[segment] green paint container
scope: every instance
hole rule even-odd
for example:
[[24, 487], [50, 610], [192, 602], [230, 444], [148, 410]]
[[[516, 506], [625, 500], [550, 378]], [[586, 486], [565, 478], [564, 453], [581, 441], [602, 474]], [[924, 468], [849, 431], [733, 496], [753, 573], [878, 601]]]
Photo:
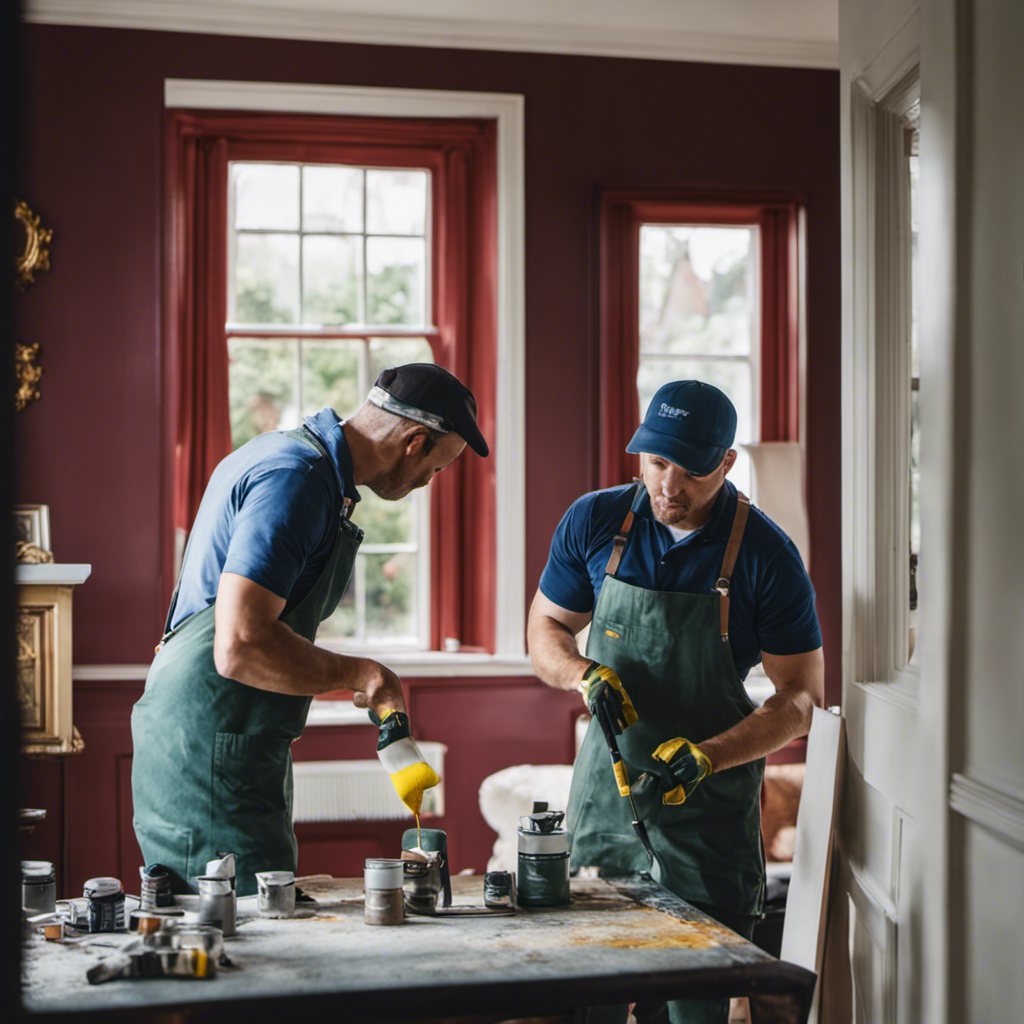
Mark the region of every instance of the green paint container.
[[534, 813], [521, 817], [518, 832], [517, 900], [520, 905], [538, 907], [567, 905], [570, 901], [569, 878], [569, 842], [567, 832], [563, 826], [564, 812], [547, 810], [547, 803], [534, 803]]

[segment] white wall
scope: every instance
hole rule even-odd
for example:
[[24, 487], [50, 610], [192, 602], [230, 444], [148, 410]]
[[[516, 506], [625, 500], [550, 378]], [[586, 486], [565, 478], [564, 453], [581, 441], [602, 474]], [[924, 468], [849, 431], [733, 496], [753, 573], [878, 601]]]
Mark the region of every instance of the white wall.
[[[1020, 970], [1024, 905], [1024, 627], [1024, 400], [1024, 14], [1017, 0], [924, 0], [899, 4], [880, 0], [840, 0], [840, 47], [843, 97], [844, 373], [844, 707], [849, 738], [846, 792], [824, 1002], [825, 1020], [935, 1024], [1018, 1020], [1024, 1018], [1024, 973]], [[885, 89], [919, 61], [921, 101], [922, 561], [920, 571], [919, 668], [875, 677], [864, 669], [863, 646], [877, 641], [869, 613], [875, 576], [864, 569], [892, 538], [863, 524], [863, 487], [888, 457], [873, 448], [880, 409], [876, 332], [878, 283], [872, 276], [885, 259], [865, 225], [876, 222], [879, 197], [865, 177], [875, 139], [865, 126]]]

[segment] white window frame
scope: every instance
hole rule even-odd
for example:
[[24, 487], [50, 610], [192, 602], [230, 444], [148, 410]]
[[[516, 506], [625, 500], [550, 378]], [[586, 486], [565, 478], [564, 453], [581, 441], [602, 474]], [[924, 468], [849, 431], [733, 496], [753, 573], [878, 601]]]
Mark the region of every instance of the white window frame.
[[895, 64], [882, 60], [865, 71], [852, 85], [850, 101], [851, 191], [850, 218], [844, 225], [844, 270], [843, 379], [843, 440], [844, 682], [870, 686], [881, 684], [906, 707], [917, 708], [921, 678], [916, 658], [908, 660], [909, 598], [909, 474], [911, 354], [909, 340], [912, 293], [910, 249], [910, 201], [902, 118], [920, 98], [918, 49], [914, 48]]
[[[438, 334], [433, 318], [431, 242], [434, 227], [430, 185], [432, 173], [428, 168], [380, 167], [373, 165], [312, 164], [291, 160], [229, 160], [229, 214], [227, 278], [229, 312], [234, 306], [237, 266], [236, 259], [239, 234], [270, 231], [299, 236], [299, 321], [291, 324], [262, 324], [228, 320], [226, 328], [227, 337], [276, 338], [296, 344], [299, 371], [296, 382], [296, 399], [300, 420], [305, 406], [303, 394], [302, 347], [304, 341], [346, 340], [363, 342], [358, 359], [358, 393], [366, 395], [373, 384], [368, 371], [370, 340], [433, 338]], [[368, 285], [367, 238], [371, 237], [422, 237], [425, 251], [423, 291], [425, 317], [421, 324], [375, 325], [364, 320], [349, 325], [325, 325], [304, 323], [304, 312], [302, 239], [307, 235], [322, 236], [360, 237], [363, 267], [359, 305], [365, 315], [367, 308]], [[345, 640], [326, 637], [318, 641], [325, 649], [371, 654], [398, 650], [429, 651], [431, 628], [430, 488], [426, 488], [412, 495], [417, 505], [413, 528], [414, 540], [411, 544], [361, 544], [354, 568], [353, 583], [361, 598], [357, 600], [357, 637]], [[268, 164], [299, 167], [299, 222], [297, 230], [237, 228], [232, 220], [236, 206], [235, 185], [231, 167], [235, 164]], [[416, 554], [415, 609], [416, 630], [400, 638], [366, 637], [366, 558], [370, 555], [404, 551]], [[363, 229], [358, 232], [306, 231], [302, 223], [304, 166], [356, 166], [363, 172]], [[415, 170], [427, 174], [424, 234], [411, 236], [374, 236], [368, 231], [366, 218], [367, 200], [366, 171], [375, 170]]]
[[524, 96], [508, 94], [272, 83], [166, 79], [164, 93], [165, 108], [232, 110], [348, 116], [466, 118], [494, 119], [497, 127], [498, 299], [497, 305], [496, 428], [490, 444], [496, 479], [496, 588], [495, 655], [442, 652], [387, 652], [380, 658], [401, 674], [413, 676], [491, 676], [532, 674], [525, 646], [525, 529], [521, 514], [521, 496], [525, 491], [525, 409]]

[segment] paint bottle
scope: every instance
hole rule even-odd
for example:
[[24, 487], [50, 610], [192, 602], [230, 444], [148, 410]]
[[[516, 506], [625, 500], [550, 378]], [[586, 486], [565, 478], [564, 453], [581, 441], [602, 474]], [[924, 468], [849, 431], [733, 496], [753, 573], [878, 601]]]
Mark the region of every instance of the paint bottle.
[[260, 915], [268, 917], [291, 917], [295, 910], [295, 877], [292, 871], [267, 871], [255, 873], [258, 891], [258, 908]]
[[22, 908], [34, 914], [49, 913], [56, 913], [55, 878], [53, 863], [43, 861], [22, 861]]
[[404, 895], [403, 888], [405, 875], [403, 861], [399, 859], [375, 858], [366, 858], [364, 868], [364, 920], [369, 925], [396, 925], [404, 922]]
[[569, 876], [569, 844], [567, 831], [562, 825], [564, 811], [547, 811], [547, 803], [536, 802], [533, 813], [521, 817], [518, 832], [518, 871], [517, 888], [518, 904], [525, 906], [560, 906], [570, 903]]
[[202, 924], [220, 928], [226, 938], [236, 935], [236, 904], [235, 893], [232, 887], [232, 879], [224, 877], [198, 876], [196, 880], [200, 897], [199, 902], [198, 921]]
[[89, 901], [89, 933], [108, 932], [125, 932], [125, 897], [120, 880], [112, 877], [99, 877], [88, 880], [84, 885], [83, 894]]

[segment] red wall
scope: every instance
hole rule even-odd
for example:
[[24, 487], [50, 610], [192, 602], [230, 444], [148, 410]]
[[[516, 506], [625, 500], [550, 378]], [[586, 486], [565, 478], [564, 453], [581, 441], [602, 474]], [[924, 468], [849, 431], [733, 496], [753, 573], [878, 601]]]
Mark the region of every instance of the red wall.
[[[93, 575], [76, 596], [75, 659], [77, 664], [147, 663], [165, 617], [160, 573], [162, 412], [160, 379], [161, 115], [164, 78], [259, 80], [522, 93], [526, 98], [526, 492], [523, 496], [528, 597], [537, 583], [554, 525], [573, 498], [597, 485], [596, 196], [603, 185], [690, 184], [796, 191], [806, 197], [808, 216], [808, 472], [814, 579], [827, 656], [829, 702], [838, 703], [840, 654], [839, 193], [838, 75], [834, 72], [547, 55], [368, 46], [33, 25], [24, 27], [24, 140], [19, 192], [54, 231], [52, 267], [16, 304], [18, 340], [42, 343], [43, 398], [18, 417], [19, 500], [48, 503], [57, 560], [93, 563]], [[414, 681], [418, 733], [450, 744], [447, 827], [458, 830], [466, 866], [481, 866], [492, 836], [476, 812], [475, 788], [486, 772], [517, 762], [564, 760], [572, 749], [566, 703], [534, 680]], [[108, 762], [131, 757], [124, 732], [137, 684], [76, 684], [76, 718], [89, 750], [66, 765], [28, 762], [28, 787], [56, 813], [61, 791], [68, 804], [66, 845], [76, 865], [68, 882], [109, 870], [109, 859], [77, 859], [79, 850], [131, 825], [116, 817], [125, 786]], [[301, 748], [359, 741], [352, 730], [304, 737]], [[103, 828], [89, 827], [82, 799], [101, 807]], [[28, 839], [37, 848], [48, 834], [45, 828]]]

